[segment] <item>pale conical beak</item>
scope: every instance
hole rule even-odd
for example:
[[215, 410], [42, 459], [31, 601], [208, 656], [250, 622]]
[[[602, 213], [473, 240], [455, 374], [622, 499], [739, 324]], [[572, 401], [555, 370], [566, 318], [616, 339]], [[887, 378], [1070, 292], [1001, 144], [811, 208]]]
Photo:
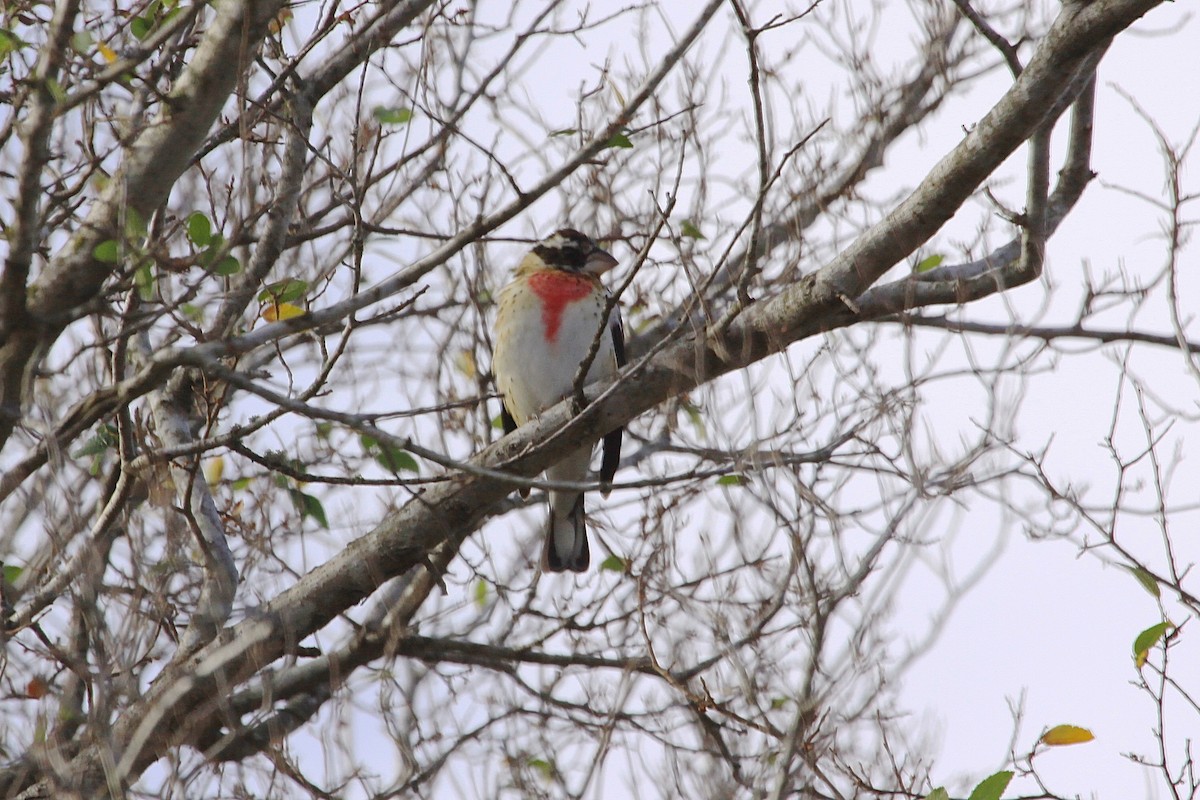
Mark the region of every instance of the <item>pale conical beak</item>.
[[610, 270], [619, 263], [614, 257], [604, 250], [598, 248], [591, 251], [586, 260], [584, 267], [584, 271], [593, 274], [600, 275]]

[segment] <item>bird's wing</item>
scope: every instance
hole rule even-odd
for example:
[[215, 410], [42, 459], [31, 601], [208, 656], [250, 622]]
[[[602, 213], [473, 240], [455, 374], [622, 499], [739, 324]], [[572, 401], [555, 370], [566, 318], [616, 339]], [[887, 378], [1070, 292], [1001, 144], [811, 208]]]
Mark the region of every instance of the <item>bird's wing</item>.
[[505, 435], [511, 433], [517, 429], [517, 424], [504, 403], [502, 398], [501, 413], [501, 421]]
[[[624, 429], [620, 427], [603, 436], [603, 450], [600, 477], [601, 483], [610, 484], [618, 467]], [[619, 310], [614, 309], [609, 326], [609, 330], [612, 337], [614, 352], [618, 369], [626, 364], [625, 342], [623, 328]]]
[[[502, 397], [501, 402], [501, 421], [505, 435], [509, 434], [516, 430], [518, 426], [515, 420], [508, 410]], [[530, 492], [530, 486], [520, 486], [519, 493], [521, 497], [527, 497]]]

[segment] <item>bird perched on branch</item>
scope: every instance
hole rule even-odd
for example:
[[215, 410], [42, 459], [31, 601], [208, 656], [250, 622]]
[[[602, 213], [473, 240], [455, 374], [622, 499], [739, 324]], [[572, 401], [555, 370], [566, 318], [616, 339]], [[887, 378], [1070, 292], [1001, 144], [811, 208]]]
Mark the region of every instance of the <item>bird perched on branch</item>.
[[[513, 280], [499, 293], [493, 369], [503, 404], [501, 416], [506, 434], [569, 395], [576, 372], [599, 336], [599, 346], [583, 383], [614, 378], [625, 361], [623, 332], [617, 308], [604, 318], [608, 295], [599, 278], [618, 262], [586, 236], [572, 229], [561, 229], [540, 242], [518, 263]], [[549, 492], [550, 511], [542, 566], [548, 571], [585, 571], [590, 563], [582, 492], [553, 490]], [[594, 443], [588, 442], [545, 471], [550, 481], [586, 482]], [[611, 482], [620, 458], [622, 430], [618, 428], [605, 436], [600, 477], [603, 483]]]

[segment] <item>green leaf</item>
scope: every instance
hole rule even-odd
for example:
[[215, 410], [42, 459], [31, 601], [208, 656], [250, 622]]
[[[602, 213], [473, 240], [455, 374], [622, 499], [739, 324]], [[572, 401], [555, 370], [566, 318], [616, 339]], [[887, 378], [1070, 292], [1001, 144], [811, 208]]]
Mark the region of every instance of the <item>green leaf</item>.
[[204, 309], [200, 306], [188, 303], [185, 303], [180, 306], [180, 310], [186, 317], [195, 322], [202, 323], [205, 317]]
[[237, 258], [231, 255], [227, 255], [209, 269], [214, 273], [221, 276], [230, 276], [238, 273], [241, 269], [241, 265]]
[[555, 769], [552, 763], [546, 760], [538, 758], [530, 758], [527, 762], [528, 766], [541, 773], [543, 777], [550, 779], [554, 777]]
[[626, 133], [618, 132], [611, 137], [604, 145], [604, 148], [618, 148], [625, 149], [632, 148], [633, 145]]
[[1009, 784], [1014, 774], [1012, 771], [1000, 771], [983, 780], [972, 790], [968, 800], [998, 800]]
[[927, 272], [939, 266], [944, 261], [944, 256], [939, 254], [934, 254], [926, 257], [916, 264], [914, 268], [914, 272], [919, 273]]
[[503, 430], [504, 426], [503, 422], [502, 415], [498, 415], [491, 419], [491, 427], [492, 427], [498, 430]]
[[1176, 627], [1170, 621], [1163, 621], [1152, 626], [1139, 633], [1133, 644], [1133, 652], [1137, 668], [1142, 668], [1147, 660], [1150, 650], [1171, 630]]
[[155, 296], [155, 277], [153, 271], [153, 262], [148, 260], [141, 263], [135, 271], [134, 276], [134, 283], [142, 300], [147, 302], [153, 300]]
[[186, 233], [189, 240], [198, 247], [205, 248], [212, 242], [212, 227], [211, 222], [206, 215], [199, 211], [195, 211], [186, 218]]
[[0, 64], [12, 53], [28, 44], [10, 30], [0, 28]]
[[131, 240], [143, 239], [148, 234], [148, 227], [145, 219], [137, 209], [127, 205], [123, 210], [125, 227], [124, 228], [127, 238]]
[[717, 484], [723, 486], [728, 486], [741, 485], [743, 482], [743, 477], [738, 474], [723, 475], [717, 480]]
[[257, 298], [260, 303], [269, 302], [284, 303], [293, 301], [302, 297], [308, 289], [309, 285], [306, 281], [289, 278], [269, 284], [258, 294]]
[[396, 473], [402, 471], [419, 472], [419, 465], [413, 457], [403, 450], [381, 442], [378, 452], [375, 456], [376, 461], [391, 472]]
[[707, 238], [691, 220], [683, 220], [680, 226], [680, 231], [682, 236], [699, 240], [703, 240]]
[[110, 424], [102, 424], [97, 429], [95, 434], [77, 450], [71, 454], [73, 458], [80, 458], [98, 455], [116, 447], [118, 439], [118, 432], [116, 427]]
[[618, 556], [614, 555], [609, 555], [600, 565], [601, 570], [613, 571], [623, 573], [627, 572], [627, 562]]
[[329, 525], [322, 505], [317, 497], [302, 492], [298, 492], [302, 513], [302, 519], [309, 516], [313, 517], [322, 528], [328, 529]]
[[19, 566], [8, 564], [3, 564], [2, 574], [4, 585], [14, 586], [25, 569]]
[[791, 701], [791, 699], [787, 697], [777, 697], [772, 699], [769, 707], [773, 710], [778, 710], [788, 705]]
[[67, 98], [67, 94], [60, 83], [55, 78], [49, 78], [46, 82], [46, 87], [54, 100], [58, 103], [64, 102]]
[[945, 788], [941, 787], [937, 787], [928, 794], [923, 800], [950, 800], [949, 796]]
[[413, 113], [410, 109], [399, 107], [376, 106], [373, 110], [373, 116], [380, 124], [391, 125], [399, 125], [407, 123], [412, 119]]
[[130, 29], [132, 34], [136, 39], [141, 40], [146, 37], [153, 27], [153, 20], [147, 17], [141, 16], [133, 18], [130, 24]]
[[71, 39], [71, 46], [77, 52], [84, 55], [88, 54], [94, 44], [94, 40], [91, 34], [85, 30], [74, 33]]
[[1158, 583], [1152, 575], [1147, 571], [1139, 567], [1127, 567], [1128, 570], [1147, 592], [1156, 598], [1161, 598], [1161, 591]]
[[198, 263], [207, 270], [213, 271], [218, 260], [224, 251], [225, 240], [223, 234], [218, 231], [212, 233], [209, 243], [205, 249], [199, 254]]
[[680, 406], [684, 410], [693, 426], [701, 436], [706, 436], [706, 427], [699, 407], [685, 399]]
[[552, 137], [571, 136], [578, 134], [578, 130], [573, 128], [568, 128], [566, 129], [561, 129], [550, 132], [548, 136]]
[[251, 477], [243, 477], [233, 481], [231, 485], [232, 489], [240, 491], [246, 489], [250, 486], [252, 479]]
[[474, 589], [474, 601], [477, 606], [481, 608], [485, 607], [487, 603], [489, 592], [487, 581], [481, 579], [476, 582]]
[[207, 247], [200, 255], [199, 260], [200, 264], [206, 268], [211, 268], [223, 249], [224, 243], [224, 236], [219, 232], [214, 232], [211, 236], [210, 241]]
[[76, 719], [82, 722], [86, 721], [85, 715], [71, 708], [70, 704], [64, 703], [60, 707], [57, 713], [57, 719], [62, 723], [66, 723]]
[[333, 423], [325, 421], [315, 423], [315, 432], [317, 437], [322, 440], [328, 440], [332, 432], [334, 427]]
[[92, 255], [98, 261], [105, 263], [117, 263], [120, 259], [120, 252], [118, 243], [114, 240], [107, 240], [96, 245], [93, 249]]
[[373, 455], [376, 461], [386, 469], [394, 473], [404, 470], [415, 472], [419, 472], [419, 465], [413, 457], [402, 449], [386, 443], [380, 442], [373, 437], [366, 434], [360, 434], [360, 441], [367, 453]]

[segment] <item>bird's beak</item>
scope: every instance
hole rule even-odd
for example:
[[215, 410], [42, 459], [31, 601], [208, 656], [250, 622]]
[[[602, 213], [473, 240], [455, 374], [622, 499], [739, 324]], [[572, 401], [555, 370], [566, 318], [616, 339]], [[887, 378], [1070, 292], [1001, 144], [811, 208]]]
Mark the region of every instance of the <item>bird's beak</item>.
[[600, 275], [610, 270], [618, 264], [618, 260], [602, 249], [596, 248], [589, 253], [584, 266], [584, 271], [596, 275]]

